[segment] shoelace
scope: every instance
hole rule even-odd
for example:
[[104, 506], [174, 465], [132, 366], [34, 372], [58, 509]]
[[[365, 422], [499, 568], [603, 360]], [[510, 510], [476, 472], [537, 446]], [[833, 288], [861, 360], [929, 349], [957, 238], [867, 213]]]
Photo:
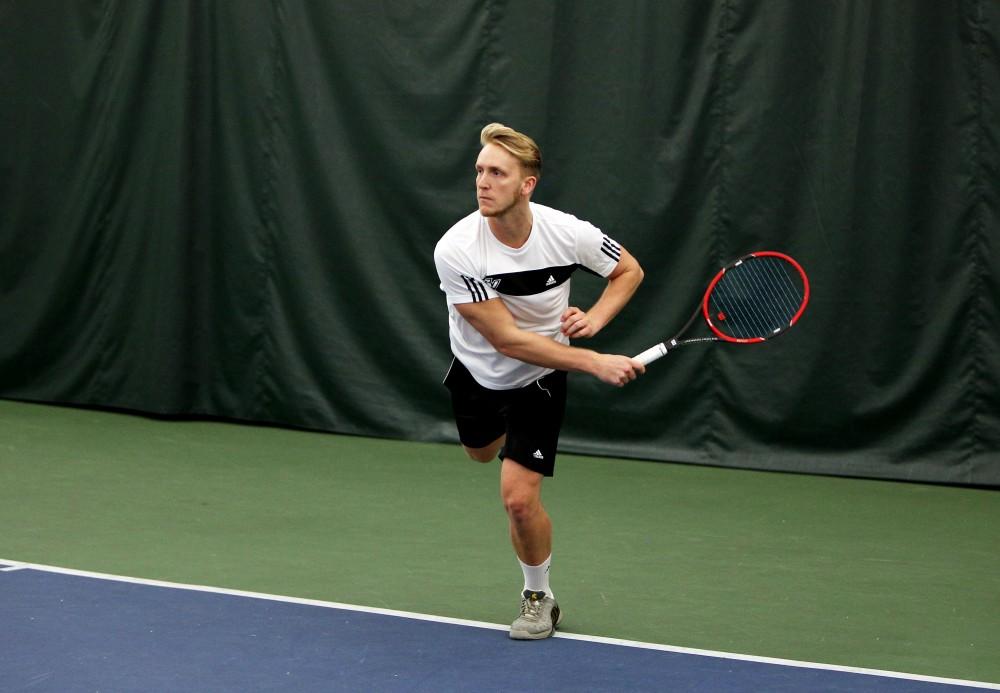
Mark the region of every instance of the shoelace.
[[522, 598], [521, 605], [520, 615], [536, 621], [541, 614], [543, 600], [534, 600], [527, 598]]

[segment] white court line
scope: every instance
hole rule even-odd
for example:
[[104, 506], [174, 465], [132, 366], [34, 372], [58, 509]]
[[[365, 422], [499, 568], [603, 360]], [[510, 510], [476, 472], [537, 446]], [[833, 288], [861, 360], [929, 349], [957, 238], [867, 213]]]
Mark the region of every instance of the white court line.
[[[4, 559], [0, 558], [0, 563], [11, 564], [0, 572], [29, 569], [52, 573], [142, 585], [251, 598], [263, 600], [367, 613], [463, 626], [506, 631], [510, 625], [491, 623], [372, 607], [199, 585], [187, 584], [86, 571]], [[554, 637], [603, 644], [684, 654], [801, 668], [817, 669], [840, 672], [995, 690], [1000, 690], [1000, 683], [984, 682], [857, 667], [793, 660], [683, 647], [605, 637], [557, 632]]]

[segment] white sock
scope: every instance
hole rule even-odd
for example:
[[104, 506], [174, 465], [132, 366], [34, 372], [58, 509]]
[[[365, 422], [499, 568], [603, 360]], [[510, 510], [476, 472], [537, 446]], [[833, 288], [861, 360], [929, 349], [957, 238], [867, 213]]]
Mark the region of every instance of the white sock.
[[524, 576], [524, 590], [545, 592], [547, 596], [554, 598], [549, 583], [549, 572], [551, 560], [551, 554], [543, 563], [537, 566], [528, 565], [518, 559]]

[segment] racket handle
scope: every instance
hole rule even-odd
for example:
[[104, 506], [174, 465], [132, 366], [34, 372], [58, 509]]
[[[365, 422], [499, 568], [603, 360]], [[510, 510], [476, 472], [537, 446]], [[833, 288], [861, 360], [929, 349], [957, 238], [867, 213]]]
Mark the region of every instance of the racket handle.
[[668, 351], [666, 347], [663, 343], [660, 343], [644, 351], [633, 358], [645, 365], [647, 365], [667, 354]]

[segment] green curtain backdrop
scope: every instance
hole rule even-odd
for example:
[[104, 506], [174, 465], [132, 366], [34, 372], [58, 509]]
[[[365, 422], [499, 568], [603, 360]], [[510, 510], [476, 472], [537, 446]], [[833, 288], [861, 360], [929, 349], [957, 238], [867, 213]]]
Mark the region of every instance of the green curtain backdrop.
[[[593, 222], [630, 249], [646, 269], [646, 281], [626, 311], [588, 347], [636, 354], [682, 325], [716, 267], [749, 249], [779, 249], [797, 256], [811, 276], [813, 299], [799, 327], [765, 345], [688, 347], [653, 365], [645, 377], [621, 391], [574, 375], [563, 451], [744, 467], [1000, 486], [1000, 224], [998, 220], [1000, 101], [1000, 3], [990, 0], [632, 2], [492, 0], [405, 1], [37, 0], [0, 4], [0, 396], [176, 415], [206, 415], [412, 440], [456, 440], [441, 379], [449, 360], [446, 312], [430, 255], [440, 234], [474, 207], [473, 168], [481, 125], [497, 119], [532, 134], [543, 147], [546, 172], [535, 198]], [[602, 286], [584, 274], [574, 284], [574, 301], [586, 307]]]

